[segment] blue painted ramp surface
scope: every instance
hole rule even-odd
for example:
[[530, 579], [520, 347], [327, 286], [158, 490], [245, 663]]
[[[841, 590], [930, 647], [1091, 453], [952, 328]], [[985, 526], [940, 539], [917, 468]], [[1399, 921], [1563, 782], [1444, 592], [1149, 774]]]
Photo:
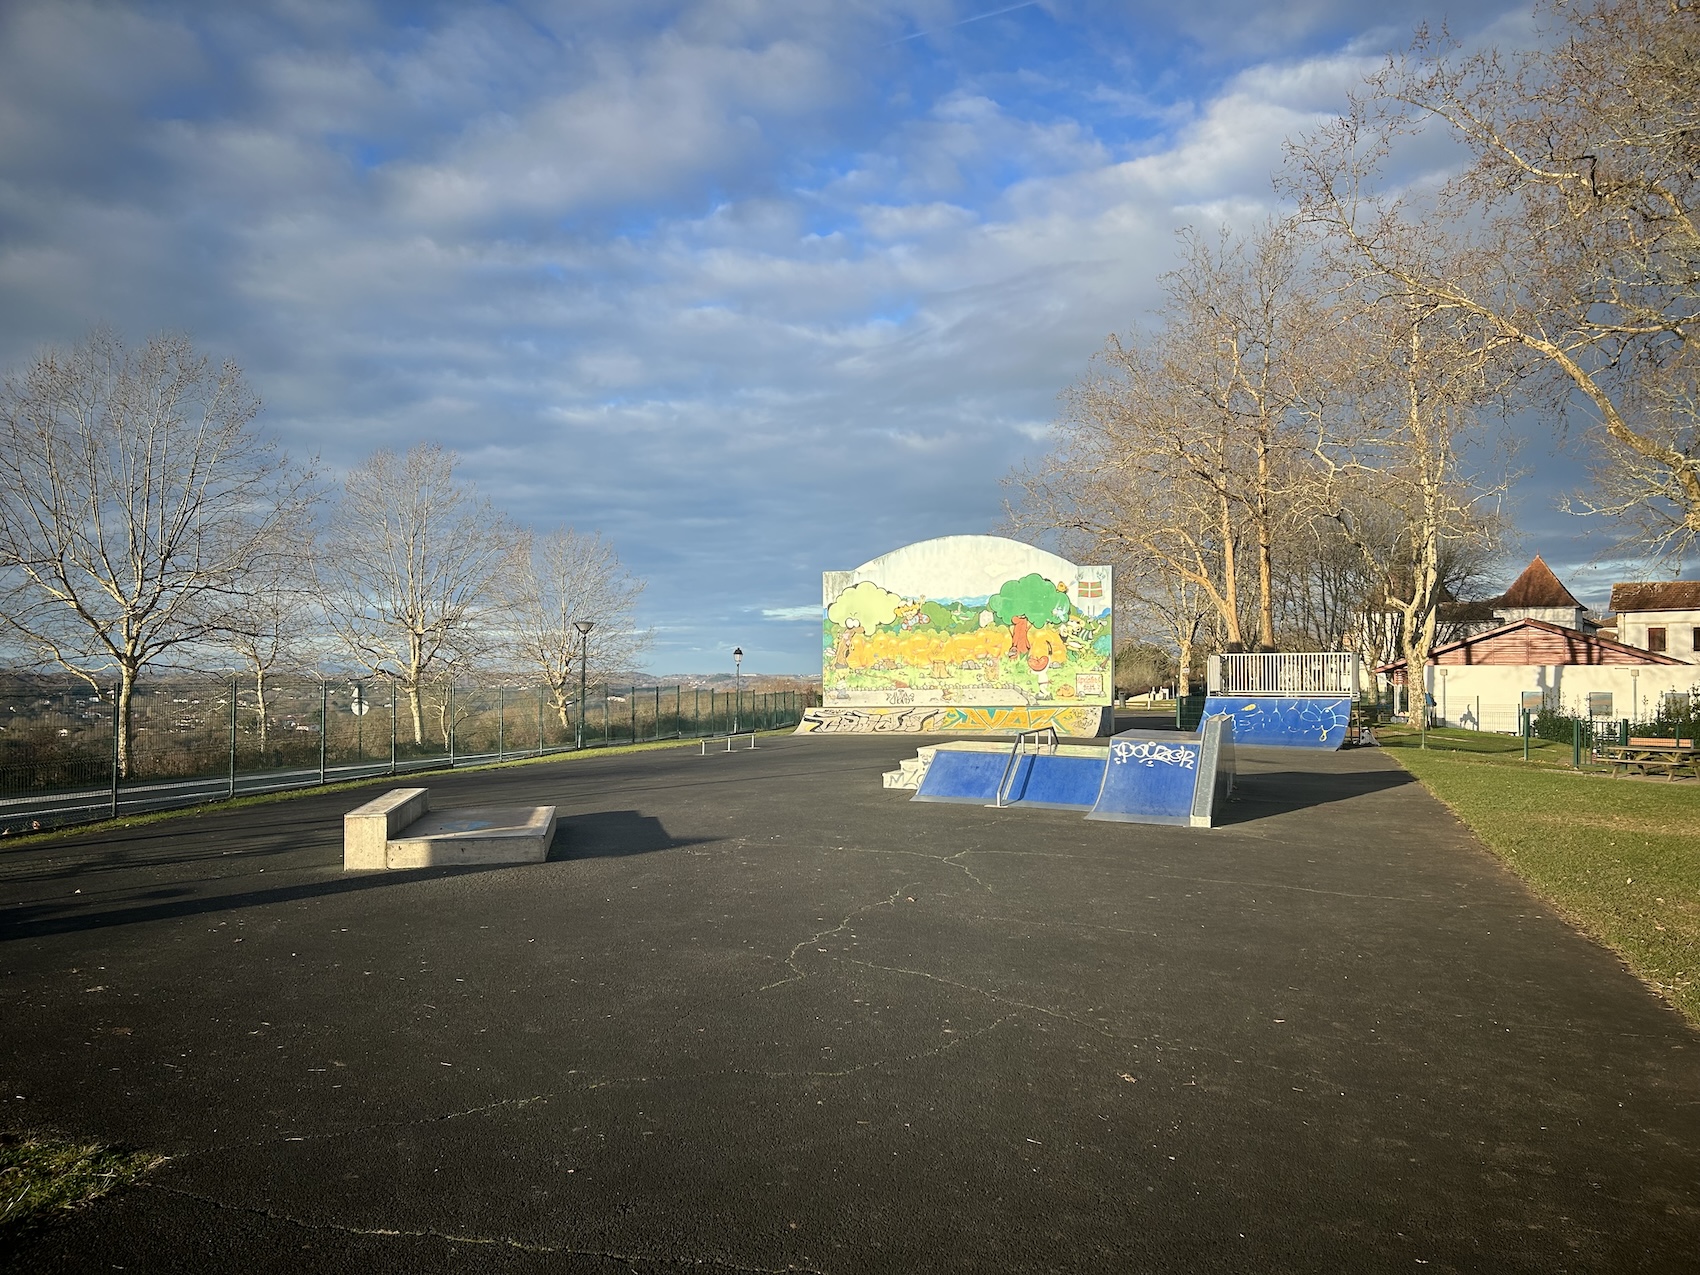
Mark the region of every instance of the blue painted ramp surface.
[[1205, 718], [1224, 713], [1233, 719], [1235, 742], [1245, 744], [1337, 750], [1344, 745], [1352, 702], [1347, 698], [1252, 696], [1242, 697], [1212, 696], [1207, 699], [1204, 709]]
[[1038, 807], [1089, 810], [1096, 801], [1102, 784], [1107, 752], [1095, 757], [1039, 754], [1019, 758], [1006, 797], [1006, 804]]
[[998, 787], [1009, 759], [1009, 752], [958, 751], [941, 748], [936, 751], [913, 801], [960, 802], [990, 805], [995, 800]]
[[1100, 793], [1087, 819], [1212, 827], [1216, 803], [1231, 793], [1234, 779], [1234, 723], [1230, 717], [1206, 718], [1199, 734], [1127, 731], [1112, 738]]

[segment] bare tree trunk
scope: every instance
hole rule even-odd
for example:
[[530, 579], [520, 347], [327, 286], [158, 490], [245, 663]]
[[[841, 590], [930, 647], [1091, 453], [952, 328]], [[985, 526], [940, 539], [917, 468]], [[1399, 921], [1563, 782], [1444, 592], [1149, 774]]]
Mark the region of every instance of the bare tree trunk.
[[423, 741], [424, 718], [421, 687], [416, 677], [404, 682], [411, 718], [414, 742], [416, 746], [422, 745]]
[[1259, 602], [1259, 644], [1261, 649], [1272, 652], [1275, 648], [1273, 609], [1273, 570], [1272, 551], [1273, 537], [1268, 496], [1271, 480], [1269, 452], [1267, 446], [1260, 446], [1258, 451], [1259, 495], [1257, 506], [1256, 529], [1258, 540]]
[[258, 718], [259, 747], [262, 758], [266, 756], [268, 744], [268, 705], [266, 693], [264, 672], [256, 672], [255, 683]]
[[120, 682], [115, 711], [117, 715], [118, 767], [119, 777], [126, 780], [133, 777], [133, 741], [134, 731], [132, 705], [138, 670], [129, 662], [121, 662], [120, 667]]
[[1227, 644], [1236, 651], [1244, 647], [1238, 604], [1237, 569], [1231, 501], [1224, 495], [1220, 500], [1220, 530], [1222, 537], [1223, 577], [1223, 604], [1220, 610], [1226, 633]]

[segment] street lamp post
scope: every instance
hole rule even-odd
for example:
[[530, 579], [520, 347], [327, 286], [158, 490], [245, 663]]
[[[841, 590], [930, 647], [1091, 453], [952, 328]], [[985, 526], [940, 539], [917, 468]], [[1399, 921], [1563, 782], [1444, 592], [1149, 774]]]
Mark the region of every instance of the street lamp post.
[[738, 733], [740, 727], [741, 709], [741, 662], [744, 653], [741, 648], [735, 648], [733, 653], [735, 664], [735, 703], [733, 727], [733, 734]]
[[583, 730], [586, 699], [587, 660], [588, 636], [595, 623], [589, 620], [579, 620], [574, 622], [574, 626], [581, 638], [580, 681], [580, 694], [575, 718], [576, 730], [575, 748], [581, 750], [584, 746], [584, 734]]

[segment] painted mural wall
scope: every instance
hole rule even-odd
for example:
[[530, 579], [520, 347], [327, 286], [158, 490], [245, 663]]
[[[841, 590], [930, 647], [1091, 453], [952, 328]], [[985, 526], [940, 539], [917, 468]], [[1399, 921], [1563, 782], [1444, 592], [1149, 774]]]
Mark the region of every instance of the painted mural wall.
[[[905, 546], [852, 570], [823, 575], [823, 720], [815, 728], [828, 730], [837, 710], [859, 710], [846, 720], [891, 716], [953, 722], [951, 727], [997, 729], [1077, 719], [1096, 723], [1113, 696], [1112, 572], [1109, 566], [1081, 566], [1028, 544], [993, 536], [952, 536]], [[919, 729], [908, 724], [883, 729]]]

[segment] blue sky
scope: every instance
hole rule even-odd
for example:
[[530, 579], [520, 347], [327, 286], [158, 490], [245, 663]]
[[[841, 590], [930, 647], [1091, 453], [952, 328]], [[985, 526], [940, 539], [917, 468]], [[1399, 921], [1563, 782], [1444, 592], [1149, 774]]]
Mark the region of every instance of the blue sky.
[[[433, 440], [460, 452], [463, 474], [526, 525], [601, 530], [645, 579], [655, 671], [718, 671], [736, 643], [756, 672], [817, 668], [819, 573], [849, 568], [917, 538], [994, 529], [1010, 468], [1041, 451], [1058, 396], [1110, 334], [1147, 320], [1179, 226], [1252, 225], [1269, 212], [1283, 137], [1323, 122], [1380, 56], [1447, 11], [1424, 3], [993, 3], [909, 0], [391, 4], [320, 0], [224, 5], [6, 1], [0, 8], [0, 365], [12, 367], [105, 321], [134, 339], [171, 327], [240, 362], [266, 403], [263, 426], [337, 472], [377, 449]], [[1585, 565], [1601, 532], [1552, 511], [1553, 494], [1577, 482], [1577, 462], [1535, 436], [1520, 455], [1520, 565], [1538, 549], [1588, 601], [1601, 601], [1610, 573]], [[1459, 36], [1513, 45], [1530, 38], [1527, 6], [1486, 3], [1450, 16]]]

